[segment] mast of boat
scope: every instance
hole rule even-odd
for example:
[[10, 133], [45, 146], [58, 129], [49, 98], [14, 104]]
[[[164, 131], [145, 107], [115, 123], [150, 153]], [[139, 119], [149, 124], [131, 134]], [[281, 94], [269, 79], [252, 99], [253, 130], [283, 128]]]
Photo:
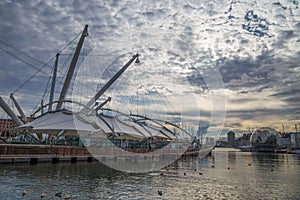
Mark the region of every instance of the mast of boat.
[[50, 93], [49, 102], [48, 112], [51, 111], [52, 111], [52, 105], [54, 93], [55, 86], [57, 74], [58, 60], [60, 54], [58, 52], [56, 55], [56, 58], [53, 72], [52, 81]]
[[83, 32], [81, 36], [74, 54], [68, 71], [67, 74], [59, 99], [56, 109], [56, 110], [60, 110], [62, 106], [64, 100], [68, 89], [72, 78], [75, 70], [75, 65], [76, 67], [77, 62], [81, 49], [82, 48], [85, 37], [88, 36], [88, 25], [85, 25], [84, 31]]
[[[86, 105], [87, 108], [92, 107], [96, 101], [114, 82], [119, 78], [132, 63], [135, 59], [135, 63], [139, 63], [139, 55], [137, 54], [133, 56], [119, 71], [104, 85], [96, 94]], [[98, 109], [99, 111], [99, 108]]]
[[7, 104], [2, 98], [0, 95], [0, 105], [2, 108], [12, 119], [18, 126], [22, 125], [22, 122], [21, 121], [17, 116], [11, 109]]
[[22, 109], [16, 100], [13, 95], [13, 94], [14, 93], [10, 94], [10, 98], [11, 98], [16, 107], [24, 122], [25, 124], [27, 122], [27, 118], [24, 113]]

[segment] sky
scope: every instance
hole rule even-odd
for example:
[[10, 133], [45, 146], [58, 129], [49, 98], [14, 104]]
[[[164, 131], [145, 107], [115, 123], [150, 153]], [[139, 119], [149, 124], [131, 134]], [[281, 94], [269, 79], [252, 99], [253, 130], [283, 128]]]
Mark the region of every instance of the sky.
[[[296, 123], [300, 128], [300, 9], [297, 0], [276, 1], [262, 0], [244, 2], [219, 0], [163, 1], [94, 1], [42, 1], [24, 0], [20, 1], [4, 0], [0, 2], [0, 94], [7, 102], [9, 94], [13, 94], [28, 115], [37, 108], [46, 88], [53, 65], [55, 54], [59, 52], [75, 38], [71, 45], [62, 52], [60, 63], [67, 62], [86, 23], [89, 25], [89, 31], [73, 85], [75, 89], [67, 94], [82, 103], [93, 97], [94, 92], [136, 53], [140, 54], [141, 63], [137, 65], [133, 64], [106, 95], [114, 97], [109, 107], [121, 109], [125, 112], [132, 111], [141, 112], [158, 117], [164, 112], [167, 119], [170, 113], [183, 115], [184, 121], [227, 130], [247, 130], [263, 126], [270, 126], [282, 132], [282, 123], [287, 131], [293, 131]], [[59, 87], [67, 68], [63, 67], [59, 76], [56, 92], [56, 98], [59, 93]]]

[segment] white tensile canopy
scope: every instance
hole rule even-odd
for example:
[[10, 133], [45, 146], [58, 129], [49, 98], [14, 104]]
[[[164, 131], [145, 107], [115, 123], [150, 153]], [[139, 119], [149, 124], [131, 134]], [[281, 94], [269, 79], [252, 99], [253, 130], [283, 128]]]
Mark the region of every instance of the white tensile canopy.
[[60, 111], [56, 112], [49, 112], [42, 115], [32, 121], [21, 126], [18, 127], [21, 129], [26, 129], [32, 131], [30, 132], [39, 133], [46, 133], [54, 135], [57, 135], [61, 130], [65, 130], [65, 134], [70, 134], [68, 135], [76, 134], [77, 130], [89, 132], [97, 132], [98, 130], [91, 124], [85, 123], [77, 119], [76, 118], [72, 112], [66, 111]]
[[57, 136], [64, 129], [64, 135], [78, 135], [78, 132], [95, 133], [103, 135], [114, 135], [121, 139], [146, 139], [152, 137], [157, 137], [167, 139], [173, 139], [176, 137], [169, 131], [168, 131], [161, 126], [153, 126], [147, 125], [143, 123], [138, 123], [133, 121], [128, 118], [124, 118], [103, 116], [97, 116], [95, 115], [87, 116], [80, 113], [73, 113], [69, 111], [65, 110], [50, 112], [44, 114], [32, 121], [19, 127], [21, 129], [25, 129], [30, 131], [30, 132], [39, 134], [42, 133], [46, 133]]

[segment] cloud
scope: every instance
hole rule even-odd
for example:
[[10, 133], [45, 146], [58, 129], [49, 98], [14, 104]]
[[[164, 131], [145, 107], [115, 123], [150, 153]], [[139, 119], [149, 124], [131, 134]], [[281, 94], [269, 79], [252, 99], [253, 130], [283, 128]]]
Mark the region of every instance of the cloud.
[[[83, 94], [85, 100], [104, 84], [134, 53], [140, 53], [141, 66], [131, 66], [123, 78], [117, 81], [114, 91], [125, 91], [119, 95], [124, 96], [135, 92], [139, 86], [151, 83], [157, 86], [161, 85], [176, 94], [181, 105], [175, 105], [180, 109], [185, 107], [187, 114], [195, 105], [194, 110], [211, 113], [212, 105], [211, 92], [217, 91], [223, 94], [220, 89], [224, 88], [228, 99], [226, 126], [238, 127], [247, 125], [258, 123], [255, 119], [267, 115], [273, 120], [285, 119], [287, 116], [280, 116], [280, 112], [287, 113], [299, 108], [299, 92], [298, 88], [300, 76], [300, 50], [299, 45], [300, 29], [298, 4], [294, 1], [267, 2], [263, 1], [238, 2], [234, 1], [166, 1], [154, 2], [150, 0], [141, 2], [137, 1], [95, 1], [83, 2], [78, 0], [70, 1], [1, 1], [0, 6], [0, 38], [13, 47], [45, 63], [74, 38], [79, 35], [85, 24], [89, 24], [89, 33], [84, 48], [87, 52], [93, 48], [88, 58], [81, 62], [82, 71], [77, 72], [77, 80], [84, 80], [75, 95]], [[37, 71], [23, 62], [0, 50], [1, 63], [0, 70], [1, 95], [8, 95]], [[49, 77], [40, 72], [34, 79], [19, 90], [16, 95], [24, 107], [29, 108], [38, 104], [39, 99], [34, 96], [42, 96]], [[76, 45], [78, 38], [62, 54], [60, 63], [66, 63], [60, 72], [56, 92], [56, 98], [59, 94], [71, 55]], [[1, 48], [19, 56], [38, 69], [43, 66], [31, 58], [2, 44]], [[200, 119], [191, 114], [193, 123], [199, 120], [209, 121], [210, 114]], [[50, 76], [54, 60], [44, 71]], [[189, 96], [188, 100], [183, 98], [184, 95]], [[115, 59], [119, 60], [111, 65]], [[87, 71], [89, 65], [91, 72]]]

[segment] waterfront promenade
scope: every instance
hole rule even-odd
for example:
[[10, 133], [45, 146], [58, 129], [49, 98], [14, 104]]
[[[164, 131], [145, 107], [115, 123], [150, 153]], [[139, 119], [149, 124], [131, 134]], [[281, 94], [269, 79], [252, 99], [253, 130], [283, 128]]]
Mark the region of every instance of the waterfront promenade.
[[87, 149], [83, 147], [77, 146], [55, 145], [44, 145], [22, 144], [0, 144], [0, 163], [22, 163], [37, 164], [41, 162], [53, 162], [51, 163], [68, 162], [75, 163], [78, 161], [83, 161], [90, 162], [98, 160], [117, 159], [128, 159], [147, 160], [148, 163], [153, 159], [164, 157], [167, 159], [173, 158], [177, 159], [182, 156], [197, 156], [199, 152], [199, 149], [190, 149], [183, 154], [183, 149], [163, 148], [157, 151], [150, 152], [146, 149], [135, 149], [133, 154], [133, 149], [129, 149], [130, 151], [125, 150], [114, 146], [101, 148], [97, 147], [90, 147]]

